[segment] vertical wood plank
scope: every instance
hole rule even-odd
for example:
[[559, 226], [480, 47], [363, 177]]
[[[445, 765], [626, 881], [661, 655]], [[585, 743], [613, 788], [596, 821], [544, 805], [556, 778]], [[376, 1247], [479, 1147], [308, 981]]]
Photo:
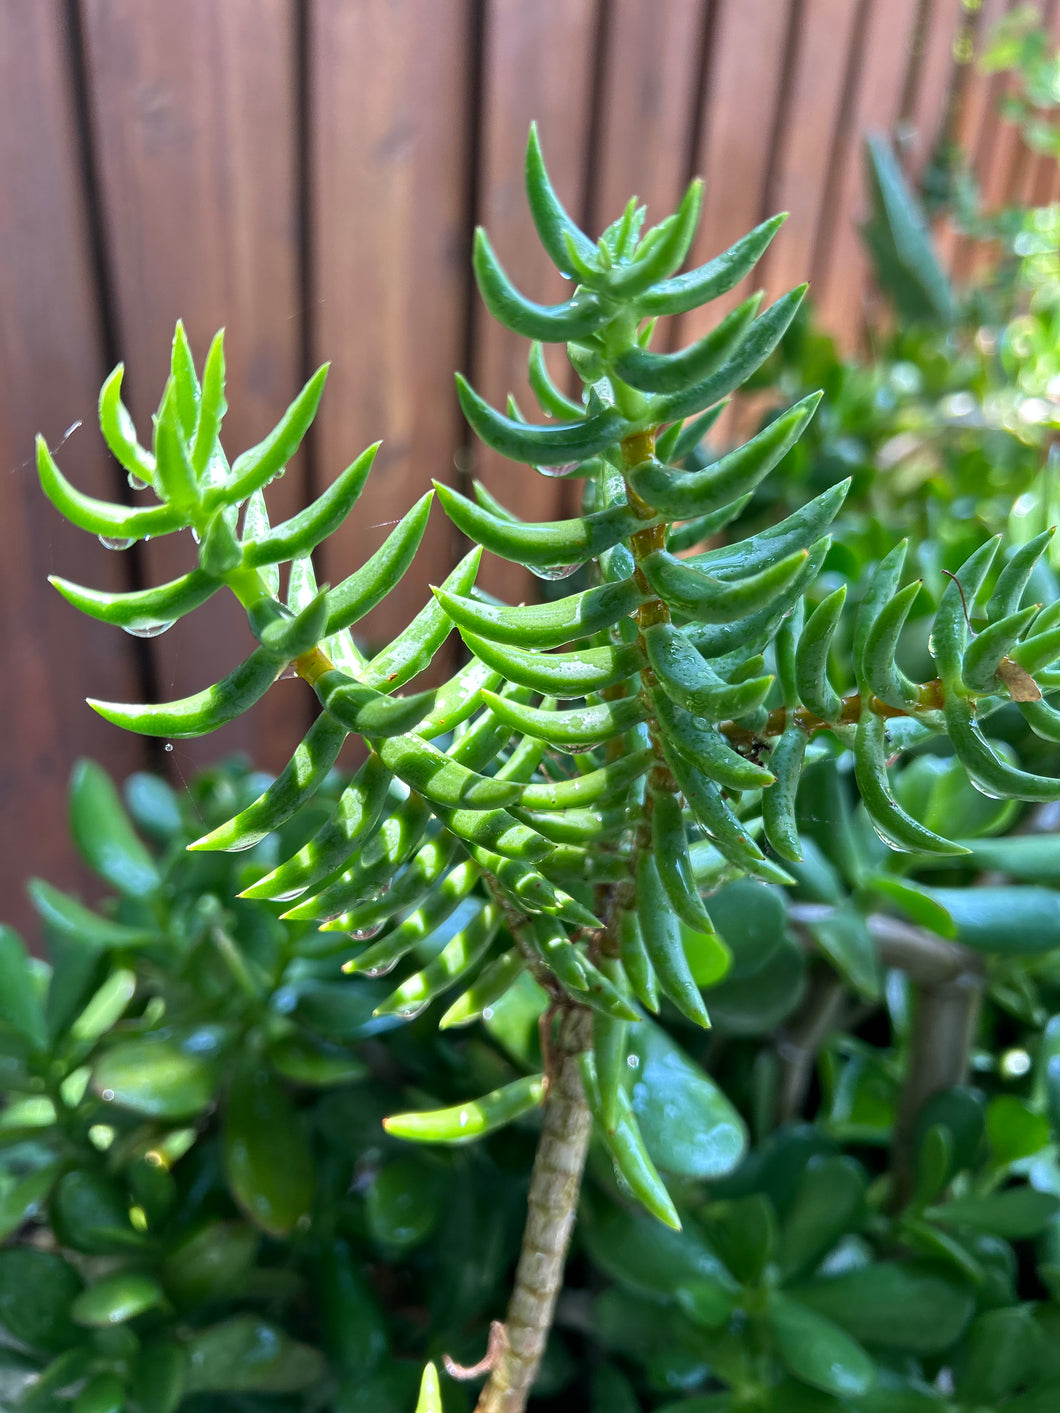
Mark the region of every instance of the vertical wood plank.
[[869, 281], [869, 266], [858, 227], [867, 214], [864, 141], [874, 131], [889, 134], [897, 118], [916, 12], [916, 0], [875, 0], [868, 15], [860, 86], [852, 111], [835, 184], [835, 208], [823, 214], [830, 223], [831, 241], [824, 252], [818, 287], [818, 307], [823, 321], [845, 348], [853, 347], [862, 329], [864, 291]]
[[[530, 297], [550, 303], [568, 297], [573, 287], [553, 268], [537, 240], [527, 208], [523, 179], [523, 159], [529, 123], [536, 118], [550, 175], [561, 199], [577, 217], [584, 199], [585, 146], [590, 124], [597, 10], [596, 0], [537, 0], [529, 6], [520, 0], [489, 0], [486, 23], [482, 153], [478, 220], [486, 227], [499, 258], [516, 284]], [[487, 317], [475, 293], [473, 383], [494, 406], [502, 407], [512, 391], [529, 417], [537, 405], [529, 395], [526, 378], [527, 341], [508, 333]], [[548, 519], [563, 513], [561, 484], [494, 456], [475, 441], [470, 458], [475, 473], [514, 513], [529, 519]], [[486, 556], [480, 580], [490, 591], [515, 597], [538, 598], [538, 586], [528, 573]]]
[[[1028, 205], [1041, 205], [1060, 199], [1060, 163], [1050, 153], [1033, 154], [1027, 165], [1027, 172], [1017, 199]], [[1043, 11], [1045, 23], [1051, 36], [1054, 52], [1060, 45], [1060, 2], [1056, 0], [1047, 0]]]
[[[763, 263], [762, 277], [773, 296], [810, 278], [828, 178], [828, 159], [839, 120], [857, 8], [850, 0], [806, 0], [796, 36], [797, 41], [788, 120], [781, 134], [776, 158], [775, 207], [790, 214]], [[811, 287], [810, 298], [816, 303], [819, 291]]]
[[[1015, 205], [1033, 205], [1034, 193], [1038, 171], [1039, 155], [1021, 144], [1019, 155], [1014, 165], [1006, 200]], [[1055, 0], [1046, 0], [1042, 10], [1042, 22], [1051, 38], [1051, 46], [1055, 50], [1060, 43], [1060, 4]]]
[[0, 7], [0, 305], [0, 629], [7, 669], [0, 677], [0, 833], [0, 917], [35, 937], [36, 927], [22, 890], [30, 873], [67, 886], [83, 884], [66, 831], [66, 789], [70, 768], [78, 755], [91, 754], [119, 776], [143, 764], [142, 743], [106, 724], [84, 705], [84, 696], [119, 697], [136, 692], [134, 646], [128, 636], [76, 614], [45, 582], [48, 572], [109, 590], [126, 588], [121, 556], [104, 551], [93, 538], [67, 525], [41, 495], [34, 466], [33, 437], [39, 429], [54, 449], [77, 417], [85, 423], [63, 447], [59, 459], [70, 479], [96, 495], [110, 495], [116, 482], [93, 423], [102, 363], [64, 23], [59, 0]]
[[647, 207], [647, 221], [654, 224], [674, 210], [683, 190], [691, 139], [690, 124], [697, 80], [704, 21], [702, 0], [674, 0], [662, 7], [645, 5], [642, 0], [613, 0], [610, 10], [608, 51], [602, 85], [601, 110], [602, 149], [591, 156], [596, 165], [595, 198], [591, 234], [595, 235], [618, 216], [633, 193]]
[[[470, 268], [465, 229], [470, 15], [466, 0], [364, 0], [356, 5], [314, 3], [310, 12], [310, 104], [314, 326], [319, 358], [333, 358], [332, 387], [321, 416], [319, 449], [322, 479], [330, 479], [370, 441], [385, 439], [366, 490], [348, 524], [328, 543], [323, 557], [327, 580], [336, 583], [366, 560], [434, 478], [450, 483], [462, 426], [452, 378], [463, 354], [466, 293]], [[419, 557], [394, 593], [356, 632], [369, 638], [394, 631], [422, 607], [430, 582], [439, 583], [451, 566], [456, 537], [440, 507], [435, 507]]]
[[908, 115], [908, 128], [904, 135], [903, 154], [907, 170], [917, 177], [931, 159], [939, 140], [955, 72], [954, 47], [962, 26], [962, 11], [959, 0], [933, 0], [926, 28], [916, 90]]
[[[1003, 203], [1005, 192], [1011, 181], [1011, 171], [1020, 142], [1017, 128], [1000, 117], [1000, 106], [1014, 82], [1006, 73], [977, 75], [985, 96], [977, 130], [967, 155], [978, 188], [983, 211], [994, 211]], [[965, 239], [959, 244], [954, 261], [954, 276], [960, 283], [978, 283], [997, 257], [994, 244]], [[1014, 0], [1008, 0], [1001, 13], [984, 14], [984, 26], [980, 29], [976, 49], [976, 65], [988, 46], [993, 28], [1004, 13], [1012, 9]]]
[[[706, 182], [703, 217], [691, 263], [700, 263], [733, 244], [760, 220], [766, 185], [788, 30], [789, 0], [715, 0], [719, 5], [709, 66], [709, 83], [702, 99], [699, 165]], [[756, 270], [735, 290], [701, 310], [690, 313], [681, 320], [680, 335], [684, 343], [704, 335], [725, 312], [761, 284], [761, 272]]]
[[[958, 106], [952, 117], [953, 141], [966, 162], [974, 163], [984, 127], [990, 120], [994, 80], [978, 71], [977, 61], [987, 35], [1004, 12], [1007, 0], [982, 0], [981, 6], [967, 15], [961, 40], [961, 72], [958, 78]], [[958, 284], [966, 276], [973, 242], [959, 233], [947, 229], [940, 238], [940, 253]]]
[[[269, 430], [300, 385], [300, 299], [297, 250], [294, 0], [184, 0], [179, 4], [139, 4], [134, 0], [83, 0], [85, 37], [121, 355], [126, 358], [133, 411], [144, 432], [165, 381], [173, 323], [182, 316], [200, 360], [215, 329], [225, 325], [229, 407], [223, 436], [230, 456], [253, 444]], [[155, 641], [161, 691], [176, 697], [200, 689], [232, 669], [252, 644], [242, 611], [226, 593]], [[259, 765], [277, 767], [288, 757], [307, 718], [308, 703], [300, 683], [277, 686], [248, 715], [203, 741], [178, 743], [171, 760], [178, 770], [242, 747]], [[194, 547], [187, 533], [151, 544], [147, 558], [152, 579], [169, 578], [194, 564]], [[278, 520], [305, 504], [305, 480], [295, 464], [268, 492], [271, 517]]]

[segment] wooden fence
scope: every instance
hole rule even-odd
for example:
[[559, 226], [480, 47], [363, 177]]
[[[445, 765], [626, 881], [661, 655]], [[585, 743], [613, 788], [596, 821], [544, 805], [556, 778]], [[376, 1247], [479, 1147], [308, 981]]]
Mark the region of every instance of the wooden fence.
[[[867, 273], [854, 222], [861, 211], [862, 136], [872, 128], [896, 134], [910, 170], [924, 163], [944, 122], [954, 123], [992, 199], [1051, 195], [1056, 169], [1022, 152], [994, 116], [999, 87], [966, 64], [971, 40], [1007, 7], [1002, 0], [433, 0], [4, 0], [0, 10], [0, 581], [6, 668], [0, 681], [0, 916], [25, 924], [22, 883], [30, 873], [82, 887], [65, 834], [64, 788], [73, 760], [89, 753], [119, 775], [152, 762], [180, 782], [198, 763], [241, 747], [269, 767], [284, 761], [313, 707], [300, 683], [277, 687], [247, 718], [201, 743], [178, 742], [169, 754], [105, 725], [84, 706], [85, 695], [126, 700], [184, 695], [231, 669], [248, 637], [239, 613], [213, 604], [148, 644], [81, 618], [44, 584], [48, 573], [115, 589], [182, 573], [194, 555], [185, 535], [119, 555], [65, 526], [37, 491], [31, 438], [40, 429], [79, 485], [113, 496], [121, 480], [93, 428], [96, 391], [107, 370], [123, 358], [128, 398], [143, 427], [163, 384], [172, 324], [182, 315], [200, 356], [217, 326], [228, 326], [229, 450], [257, 441], [317, 361], [334, 360], [319, 424], [305, 452], [270, 493], [275, 515], [288, 514], [378, 436], [386, 438], [372, 481], [351, 522], [324, 550], [321, 576], [335, 583], [368, 555], [432, 476], [457, 481], [473, 465], [516, 511], [542, 516], [564, 513], [561, 485], [507, 472], [468, 446], [452, 390], [452, 369], [462, 367], [495, 403], [522, 387], [525, 350], [484, 319], [469, 279], [470, 230], [484, 221], [509, 271], [537, 298], [556, 297], [557, 280], [533, 241], [519, 178], [527, 125], [536, 116], [558, 189], [573, 211], [599, 229], [635, 189], [656, 216], [669, 210], [694, 171], [709, 183], [696, 258], [705, 258], [777, 208], [792, 214], [763, 270], [769, 297], [810, 274], [820, 315], [847, 345], [858, 341]], [[455, 537], [436, 511], [419, 561], [368, 631], [380, 634], [410, 616], [450, 561]], [[487, 585], [511, 584], [494, 563], [484, 572]], [[694, 336], [702, 322], [689, 316], [680, 335]], [[949, 256], [959, 266], [969, 255], [952, 242]]]

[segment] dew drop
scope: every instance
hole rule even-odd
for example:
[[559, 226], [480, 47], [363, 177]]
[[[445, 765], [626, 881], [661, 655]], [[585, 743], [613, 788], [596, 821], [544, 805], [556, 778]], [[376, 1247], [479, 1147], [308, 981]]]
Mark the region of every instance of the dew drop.
[[276, 680], [280, 681], [291, 680], [297, 678], [298, 673], [293, 663], [290, 663], [282, 670]]
[[166, 742], [163, 749], [167, 752], [173, 752], [174, 747], [172, 742]]
[[640, 1057], [635, 1054], [629, 1054], [626, 1060], [627, 1066], [632, 1069], [637, 1069], [640, 1064]]
[[536, 578], [546, 581], [558, 581], [569, 577], [577, 571], [581, 566], [580, 562], [569, 566], [553, 567], [527, 566]]
[[365, 941], [370, 940], [379, 935], [385, 926], [385, 922], [379, 922], [378, 924], [358, 930], [351, 931], [349, 935], [351, 940], [356, 941]]
[[1005, 799], [1005, 796], [989, 789], [985, 787], [981, 781], [969, 774], [968, 778], [973, 787], [982, 795], [988, 799], [997, 801]]
[[118, 551], [124, 550], [130, 547], [134, 542], [133, 538], [110, 537], [100, 534], [98, 537], [100, 543], [107, 549]]
[[144, 490], [148, 488], [148, 483], [133, 473], [130, 472], [127, 477], [129, 486], [134, 490]]
[[397, 964], [396, 958], [393, 962], [388, 962], [375, 967], [360, 969], [359, 974], [370, 979], [375, 979], [389, 974], [394, 969]]
[[195, 527], [191, 527], [191, 534], [194, 541], [198, 545], [201, 541], [201, 535]]
[[550, 478], [560, 478], [568, 476], [579, 469], [580, 461], [553, 466], [543, 466], [535, 465], [533, 469], [543, 476]]
[[899, 854], [908, 852], [892, 838], [870, 817], [870, 822], [874, 832], [883, 844], [891, 851]]
[[151, 624], [140, 627], [136, 627], [129, 625], [123, 625], [124, 631], [132, 636], [143, 639], [150, 639], [159, 636], [173, 626], [173, 620], [164, 622]]

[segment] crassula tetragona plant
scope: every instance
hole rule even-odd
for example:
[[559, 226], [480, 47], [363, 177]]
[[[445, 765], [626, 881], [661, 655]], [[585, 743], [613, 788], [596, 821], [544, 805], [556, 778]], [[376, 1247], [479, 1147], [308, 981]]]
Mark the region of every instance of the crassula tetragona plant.
[[[199, 375], [180, 327], [150, 449], [138, 443], [115, 370], [100, 394], [100, 423], [111, 452], [157, 499], [132, 507], [89, 499], [65, 480], [42, 439], [37, 458], [44, 493], [71, 522], [117, 546], [190, 529], [198, 542], [198, 567], [174, 581], [133, 593], [106, 593], [54, 580], [75, 608], [136, 633], [153, 634], [227, 588], [242, 603], [259, 646], [223, 680], [187, 699], [158, 705], [90, 704], [122, 728], [170, 739], [205, 734], [236, 718], [284, 675], [297, 674], [317, 696], [321, 711], [285, 769], [255, 802], [193, 844], [193, 850], [245, 850], [285, 823], [325, 781], [348, 735], [363, 737], [368, 755], [317, 834], [244, 890], [246, 898], [282, 901], [285, 919], [313, 922], [346, 971], [378, 977], [399, 966], [401, 979], [376, 1014], [410, 1019], [445, 993], [444, 1026], [474, 1021], [529, 972], [550, 998], [541, 1022], [543, 1070], [451, 1110], [393, 1115], [390, 1133], [426, 1143], [466, 1141], [544, 1106], [522, 1251], [507, 1313], [491, 1335], [482, 1413], [522, 1410], [538, 1369], [560, 1288], [589, 1136], [595, 1123], [624, 1188], [661, 1222], [678, 1227], [678, 1214], [645, 1146], [624, 1079], [630, 1031], [665, 1001], [701, 1027], [710, 1019], [688, 959], [687, 937], [711, 937], [710, 892], [737, 874], [779, 883], [802, 856], [795, 807], [805, 765], [849, 750], [860, 801], [888, 846], [929, 859], [963, 850], [898, 803], [887, 771], [896, 756], [934, 735], [945, 736], [971, 782], [987, 795], [1033, 801], [1060, 799], [1060, 781], [1025, 771], [992, 746], [981, 725], [993, 710], [1014, 700], [1033, 731], [1055, 740], [1060, 713], [1044, 698], [1060, 686], [1060, 608], [1023, 602], [1047, 534], [1005, 556], [996, 538], [976, 549], [940, 597], [931, 633], [936, 676], [913, 682], [895, 660], [920, 583], [903, 583], [904, 542], [883, 557], [847, 624], [845, 583], [822, 595], [818, 585], [846, 485], [837, 485], [754, 536], [710, 547], [799, 437], [819, 401], [809, 396], [720, 460], [698, 449], [721, 407], [777, 346], [804, 296], [797, 288], [761, 312], [757, 295], [736, 306], [703, 338], [676, 353], [652, 350], [656, 320], [702, 307], [748, 275], [782, 223], [771, 219], [705, 266], [680, 274], [700, 215], [700, 183], [692, 183], [676, 213], [645, 233], [635, 200], [596, 242], [573, 224], [554, 194], [532, 131], [525, 166], [530, 209], [543, 246], [574, 287], [570, 300], [550, 307], [528, 300], [510, 284], [483, 231], [475, 236], [474, 271], [488, 312], [531, 342], [528, 373], [544, 422], [490, 408], [462, 378], [457, 393], [471, 427], [490, 448], [536, 472], [571, 477], [582, 490], [582, 514], [547, 524], [521, 522], [476, 484], [473, 499], [436, 482], [367, 562], [334, 588], [316, 586], [310, 556], [351, 511], [370, 471], [375, 447], [360, 455], [306, 511], [271, 526], [263, 492], [296, 451], [318, 408], [327, 369], [315, 373], [267, 439], [230, 462], [221, 446], [225, 359], [218, 335]], [[408, 569], [424, 532], [433, 496], [475, 546], [410, 625], [370, 658], [349, 632]], [[546, 603], [508, 607], [474, 588], [483, 550], [555, 579], [584, 567], [588, 588]], [[468, 651], [466, 664], [440, 687], [403, 694], [456, 627]], [[569, 398], [548, 374], [544, 345], [564, 346], [583, 393]], [[461, 926], [432, 959], [410, 970], [407, 959], [461, 907]], [[440, 1407], [428, 1369], [421, 1408]], [[986, 623], [973, 634], [968, 612], [985, 602]]]

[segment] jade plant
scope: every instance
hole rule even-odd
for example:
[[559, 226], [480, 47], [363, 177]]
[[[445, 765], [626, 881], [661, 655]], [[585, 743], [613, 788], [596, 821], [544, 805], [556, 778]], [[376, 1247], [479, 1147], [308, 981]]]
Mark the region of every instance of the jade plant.
[[[227, 588], [243, 604], [258, 647], [222, 681], [186, 699], [159, 705], [90, 704], [119, 727], [166, 738], [203, 735], [236, 718], [284, 675], [304, 679], [321, 711], [282, 774], [187, 846], [195, 857], [252, 849], [238, 895], [194, 909], [181, 924], [249, 1000], [234, 1029], [246, 1059], [230, 1082], [228, 1103], [264, 1130], [290, 1112], [282, 1084], [312, 1070], [265, 1020], [300, 1000], [285, 967], [344, 969], [350, 1003], [396, 1034], [442, 997], [441, 1030], [488, 1021], [513, 995], [539, 995], [539, 1067], [437, 1108], [388, 1114], [386, 1141], [461, 1145], [541, 1113], [523, 1240], [507, 1311], [482, 1338], [482, 1413], [519, 1413], [532, 1391], [552, 1325], [591, 1135], [607, 1158], [617, 1213], [638, 1202], [687, 1254], [699, 1239], [681, 1231], [684, 1188], [660, 1176], [635, 1071], [677, 1068], [646, 1011], [707, 1028], [711, 958], [727, 956], [715, 915], [775, 898], [806, 874], [806, 820], [841, 833], [835, 782], [847, 762], [869, 835], [881, 845], [854, 883], [937, 919], [947, 910], [880, 862], [894, 854], [940, 869], [970, 855], [967, 820], [908, 785], [899, 761], [935, 738], [952, 754], [960, 779], [988, 798], [1046, 803], [1060, 799], [1060, 779], [1026, 769], [984, 729], [1009, 704], [1041, 739], [1060, 737], [1060, 711], [1045, 698], [1060, 687], [1060, 609], [1023, 600], [1051, 532], [1007, 552], [999, 535], [978, 546], [949, 579], [931, 613], [931, 668], [918, 680], [897, 662], [920, 581], [903, 582], [906, 542], [889, 547], [863, 585], [844, 579], [827, 534], [849, 487], [841, 482], [744, 539], [723, 535], [798, 440], [820, 401], [813, 393], [719, 459], [698, 450], [723, 404], [774, 351], [800, 306], [802, 287], [760, 312], [758, 295], [741, 302], [698, 342], [673, 353], [651, 348], [657, 320], [703, 307], [748, 276], [782, 224], [774, 217], [704, 266], [679, 274], [696, 232], [701, 186], [693, 182], [675, 214], [647, 232], [635, 200], [596, 242], [575, 226], [554, 193], [532, 130], [525, 165], [530, 211], [546, 253], [575, 287], [569, 301], [541, 306], [514, 289], [482, 230], [475, 236], [474, 273], [489, 313], [529, 341], [529, 382], [546, 421], [492, 408], [460, 377], [459, 402], [478, 437], [510, 460], [581, 486], [582, 514], [544, 525], [521, 522], [477, 483], [471, 496], [436, 482], [367, 562], [336, 587], [316, 585], [310, 556], [352, 510], [376, 452], [366, 451], [304, 512], [271, 526], [263, 492], [298, 449], [321, 399], [327, 369], [314, 374], [268, 438], [230, 463], [221, 445], [225, 359], [218, 335], [199, 374], [180, 325], [150, 450], [139, 442], [115, 370], [100, 393], [100, 427], [115, 458], [155, 499], [132, 507], [88, 498], [66, 481], [42, 439], [37, 461], [44, 493], [71, 522], [116, 546], [191, 529], [199, 566], [172, 582], [126, 594], [53, 581], [75, 608], [138, 634], [154, 634]], [[870, 1356], [813, 1309], [761, 1278], [770, 1250], [767, 1212], [743, 1249], [718, 1262], [722, 1295], [702, 1284], [689, 1313], [711, 1330], [736, 1321], [709, 1358], [735, 1393], [705, 1407], [784, 1407], [787, 1373], [827, 1397], [868, 1395], [877, 1374]], [[201, 1032], [165, 1033], [165, 993], [131, 974], [91, 1006], [62, 1081], [112, 1109], [117, 1133], [139, 1135], [133, 1091], [163, 1044], [194, 1082]], [[369, 657], [349, 632], [408, 569], [425, 529], [433, 496], [475, 546], [406, 629]], [[556, 580], [581, 569], [588, 587], [548, 603], [508, 606], [474, 588], [483, 550]], [[118, 951], [157, 944], [157, 917], [99, 918], [41, 885], [37, 902], [59, 936], [101, 929]], [[165, 1303], [165, 1287], [148, 1282], [114, 1313], [105, 1272], [75, 1299], [106, 1328]], [[794, 920], [848, 964], [863, 938], [806, 904]], [[404, 694], [456, 628], [467, 660], [443, 686]], [[730, 1145], [711, 1177], [738, 1163], [743, 1134], [718, 1095], [719, 1143]], [[333, 766], [351, 734], [366, 743], [365, 763], [335, 795]], [[583, 392], [569, 397], [550, 373], [544, 347], [563, 346]], [[129, 1005], [129, 1038], [86, 1067], [83, 1057]], [[279, 1136], [271, 1162], [281, 1206], [299, 1167]], [[238, 940], [215, 912], [251, 908], [267, 922]], [[61, 1158], [50, 1176], [35, 1174], [31, 1206], [66, 1179]], [[230, 1182], [254, 1141], [245, 1134], [226, 1149]], [[419, 1408], [440, 1408], [437, 1374], [428, 1366]], [[801, 1274], [827, 1255], [837, 1231], [790, 1267]], [[889, 1184], [899, 1206], [916, 1180], [898, 1164]], [[742, 1318], [754, 1320], [755, 1350], [733, 1355]], [[213, 1099], [209, 1085], [178, 1115], [184, 1126]], [[598, 1260], [607, 1262], [607, 1209], [595, 1219]], [[933, 1197], [959, 1169], [942, 1155]], [[112, 1370], [105, 1391], [120, 1408], [125, 1386]], [[733, 1293], [749, 1270], [745, 1313]], [[724, 1253], [726, 1218], [709, 1228]], [[453, 1088], [424, 1074], [421, 1092]], [[825, 1350], [809, 1372], [804, 1346]]]

